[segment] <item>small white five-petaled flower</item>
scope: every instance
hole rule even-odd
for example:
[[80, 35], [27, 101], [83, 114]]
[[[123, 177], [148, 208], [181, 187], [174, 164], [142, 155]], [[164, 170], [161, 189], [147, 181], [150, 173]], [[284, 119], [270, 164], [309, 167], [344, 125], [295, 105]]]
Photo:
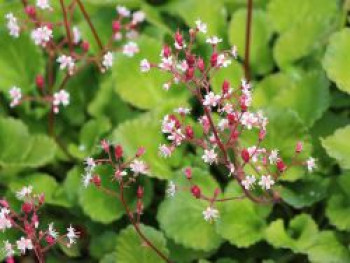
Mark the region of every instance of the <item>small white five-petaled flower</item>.
[[215, 153], [214, 149], [210, 149], [210, 150], [205, 149], [204, 152], [203, 156], [202, 154], [202, 159], [203, 159], [205, 163], [209, 163], [210, 165], [215, 162], [217, 161], [217, 153]]
[[108, 69], [112, 67], [113, 65], [113, 56], [112, 52], [107, 52], [103, 57], [102, 64], [106, 70], [107, 69]]
[[217, 44], [222, 42], [222, 39], [217, 37], [218, 36], [214, 36], [210, 38], [207, 38], [206, 42], [212, 45], [217, 45]]
[[252, 186], [255, 182], [256, 180], [255, 176], [251, 175], [253, 176], [246, 176], [244, 180], [242, 180], [242, 184], [246, 190], [250, 190]]
[[207, 34], [207, 25], [204, 23], [199, 19], [195, 21], [196, 26], [197, 30], [205, 34], [206, 32]]
[[207, 221], [211, 222], [215, 220], [219, 217], [219, 211], [216, 209], [210, 206], [208, 207], [202, 212], [203, 214], [204, 219]]
[[308, 171], [311, 172], [316, 168], [316, 159], [312, 157], [310, 157], [307, 161], [307, 163], [306, 161]]
[[148, 168], [144, 161], [138, 160], [134, 160], [130, 165], [130, 169], [136, 174], [146, 174], [148, 169]]
[[262, 176], [260, 179], [259, 183], [258, 183], [261, 187], [263, 189], [268, 190], [272, 187], [271, 186], [275, 184], [275, 183], [271, 176], [269, 175], [265, 176]]
[[33, 249], [33, 245], [31, 240], [29, 239], [27, 239], [23, 237], [21, 237], [21, 239], [16, 241], [18, 250], [20, 250], [22, 254], [26, 254], [25, 253], [26, 250], [30, 250]]
[[129, 42], [123, 46], [123, 54], [129, 57], [135, 56], [133, 55], [139, 52], [139, 48], [137, 44], [134, 42]]
[[174, 197], [176, 193], [176, 186], [174, 182], [172, 181], [170, 181], [168, 185], [168, 187], [166, 191], [167, 195], [170, 197]]

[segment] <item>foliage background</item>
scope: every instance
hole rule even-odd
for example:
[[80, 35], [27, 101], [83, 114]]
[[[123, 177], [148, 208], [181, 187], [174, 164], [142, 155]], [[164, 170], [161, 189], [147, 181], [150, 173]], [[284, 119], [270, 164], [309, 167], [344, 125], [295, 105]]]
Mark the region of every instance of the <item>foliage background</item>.
[[[161, 87], [166, 78], [156, 73], [144, 75], [139, 72], [139, 60], [145, 57], [158, 62], [162, 41], [171, 41], [171, 36], [177, 28], [186, 29], [199, 17], [209, 25], [209, 35], [216, 34], [224, 38], [223, 48], [236, 43], [241, 57], [244, 53], [246, 0], [84, 0], [102, 39], [107, 39], [111, 32], [111, 21], [114, 17], [116, 4], [123, 4], [134, 9], [142, 9], [147, 15], [147, 22], [138, 41], [142, 53], [130, 59], [117, 54], [112, 72], [101, 76], [92, 66], [69, 82], [68, 89], [71, 93], [71, 105], [60, 113], [56, 126], [56, 133], [74, 159], [69, 159], [47, 134], [47, 108], [26, 104], [15, 109], [8, 108], [7, 90], [13, 85], [18, 85], [26, 92], [35, 92], [34, 75], [45, 72], [44, 55], [34, 46], [26, 35], [15, 41], [8, 36], [4, 26], [4, 14], [10, 11], [16, 14], [22, 9], [19, 1], [0, 0], [0, 193], [15, 203], [14, 193], [21, 185], [30, 183], [39, 191], [45, 191], [48, 203], [42, 213], [47, 222], [54, 221], [62, 228], [72, 222], [82, 231], [83, 237], [77, 246], [70, 250], [58, 248], [48, 254], [48, 262], [116, 262], [120, 263], [145, 262], [161, 262], [154, 254], [140, 245], [138, 238], [129, 226], [122, 207], [117, 201], [98, 192], [94, 189], [83, 190], [80, 182], [83, 158], [95, 153], [100, 139], [106, 137], [124, 145], [127, 153], [132, 154], [140, 144], [147, 148], [145, 159], [152, 168], [150, 177], [144, 179], [147, 208], [143, 216], [144, 230], [174, 262], [211, 262], [222, 263], [245, 262], [350, 262], [350, 121], [349, 116], [350, 96], [350, 34], [348, 14], [349, 1], [331, 0], [254, 0], [251, 58], [254, 88], [254, 107], [266, 109], [270, 117], [269, 143], [281, 149], [288, 157], [298, 139], [305, 139], [312, 155], [318, 158], [318, 173], [311, 175], [297, 169], [288, 174], [279, 186], [284, 202], [273, 206], [258, 206], [248, 201], [229, 202], [219, 207], [221, 218], [214, 224], [207, 224], [200, 215], [204, 205], [185, 194], [179, 194], [173, 199], [163, 198], [166, 181], [173, 178], [181, 185], [180, 169], [188, 165], [195, 167], [196, 179], [205, 191], [212, 191], [217, 184], [231, 195], [238, 190], [235, 184], [229, 183], [221, 168], [208, 169], [200, 160], [200, 154], [185, 148], [166, 161], [157, 156], [157, 147], [164, 139], [160, 133], [159, 120], [174, 107], [191, 103], [187, 93], [179, 89], [166, 93]], [[242, 64], [238, 61], [215, 78], [213, 88], [218, 90], [225, 77], [237, 85], [242, 75]], [[75, 19], [85, 38], [94, 42], [81, 16], [77, 14]], [[204, 55], [210, 53], [203, 40], [197, 49]], [[11, 238], [11, 233], [7, 235], [0, 233], [0, 240]], [[133, 197], [135, 189], [130, 189], [130, 202], [135, 203]], [[108, 178], [110, 171], [100, 171]], [[217, 180], [209, 177], [210, 172]]]

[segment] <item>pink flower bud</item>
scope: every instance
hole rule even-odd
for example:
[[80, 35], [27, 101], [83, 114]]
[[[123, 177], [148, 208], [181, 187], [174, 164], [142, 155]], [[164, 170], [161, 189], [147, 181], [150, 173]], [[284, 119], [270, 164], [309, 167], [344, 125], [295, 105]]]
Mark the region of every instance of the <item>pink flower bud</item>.
[[163, 48], [162, 53], [164, 57], [168, 58], [171, 54], [171, 49], [168, 45], [164, 45]]
[[199, 186], [195, 185], [191, 187], [191, 192], [194, 197], [198, 199], [199, 197], [200, 199], [201, 193], [201, 188], [200, 190]]
[[228, 121], [230, 125], [233, 125], [237, 120], [236, 115], [232, 113], [229, 113], [227, 116]]
[[39, 195], [39, 203], [40, 205], [44, 204], [45, 200], [45, 194], [43, 193]]
[[186, 61], [189, 66], [189, 67], [193, 67], [194, 64], [196, 60], [194, 55], [189, 55], [191, 54], [187, 55], [186, 56]]
[[175, 126], [178, 130], [181, 126], [181, 124], [177, 117], [173, 114], [172, 114], [168, 116], [170, 117], [169, 118], [170, 120], [175, 122]]
[[23, 203], [22, 206], [22, 212], [27, 213], [25, 214], [29, 214], [32, 210], [32, 204], [28, 203]]
[[185, 131], [186, 137], [189, 139], [193, 139], [194, 135], [194, 132], [192, 127], [188, 125], [187, 127], [186, 125]]
[[195, 68], [191, 67], [187, 69], [186, 74], [186, 80], [188, 81], [192, 79], [194, 75], [194, 69]]
[[144, 190], [142, 186], [138, 186], [137, 193], [137, 197], [138, 199], [142, 199], [144, 195]]
[[120, 23], [118, 20], [116, 20], [112, 22], [112, 29], [114, 33], [118, 33], [119, 32], [121, 28], [121, 24]]
[[218, 55], [217, 53], [213, 53], [210, 59], [211, 66], [214, 67], [217, 65], [217, 61]]
[[225, 79], [222, 85], [222, 94], [227, 94], [230, 88], [230, 82], [226, 80]]
[[81, 49], [82, 48], [84, 52], [88, 52], [90, 47], [90, 46], [89, 42], [85, 41], [82, 41], [81, 45]]
[[192, 169], [189, 167], [188, 167], [184, 169], [184, 173], [187, 179], [190, 180], [191, 180], [192, 176]]
[[263, 129], [262, 128], [259, 132], [259, 140], [262, 141], [264, 139], [266, 135], [266, 131]]
[[231, 135], [232, 140], [235, 141], [238, 139], [240, 133], [238, 132], [240, 131], [235, 130], [233, 132], [232, 130], [230, 137]]
[[250, 156], [250, 155], [247, 149], [243, 149], [241, 152], [241, 156], [244, 162], [247, 163], [249, 162]]
[[143, 154], [144, 156], [144, 154], [146, 151], [144, 147], [139, 147], [136, 154], [136, 157], [141, 157]]
[[25, 12], [29, 17], [34, 18], [36, 15], [36, 10], [34, 6], [31, 6], [29, 5], [25, 7]]
[[183, 38], [180, 32], [178, 30], [175, 34], [175, 40], [179, 46], [182, 46], [183, 44]]
[[303, 150], [303, 146], [302, 142], [299, 141], [296, 146], [295, 152], [298, 153], [299, 153]]
[[14, 258], [13, 257], [9, 257], [6, 259], [6, 263], [15, 263]]
[[214, 192], [214, 196], [216, 197], [220, 194], [221, 190], [218, 188], [216, 188]]
[[94, 183], [96, 187], [100, 187], [101, 185], [101, 179], [99, 175], [94, 175], [92, 178], [92, 182]]
[[0, 205], [3, 207], [8, 208], [9, 207], [9, 203], [5, 200], [4, 199], [0, 200]]
[[276, 162], [277, 170], [278, 168], [279, 172], [283, 172], [286, 168], [286, 166], [283, 161], [282, 159], [278, 159]]
[[50, 245], [53, 245], [55, 242], [55, 240], [52, 236], [48, 235], [45, 237], [46, 242]]
[[105, 153], [109, 153], [109, 144], [106, 140], [102, 140], [101, 143], [101, 147], [104, 149]]
[[247, 106], [245, 100], [241, 100], [240, 104], [241, 110], [242, 112], [246, 112], [247, 110]]
[[197, 61], [197, 68], [202, 72], [204, 72], [205, 68], [205, 64], [203, 59], [202, 58], [198, 58]]
[[43, 76], [39, 74], [39, 75], [36, 76], [36, 85], [39, 89], [43, 89], [45, 81]]
[[118, 159], [122, 158], [123, 154], [123, 149], [121, 145], [116, 145], [114, 149], [115, 158], [118, 160]]

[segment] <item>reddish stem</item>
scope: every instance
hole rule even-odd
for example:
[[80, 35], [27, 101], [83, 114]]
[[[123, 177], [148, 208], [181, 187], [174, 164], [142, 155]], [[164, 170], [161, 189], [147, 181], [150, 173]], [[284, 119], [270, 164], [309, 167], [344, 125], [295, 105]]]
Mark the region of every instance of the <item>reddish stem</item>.
[[60, 3], [63, 14], [64, 19], [64, 23], [66, 31], [68, 42], [70, 53], [74, 52], [73, 51], [73, 46], [71, 37], [71, 33], [69, 24], [67, 16], [67, 11], [64, 4], [63, 0], [60, 0]]
[[251, 34], [251, 26], [252, 18], [253, 4], [253, 0], [247, 0], [248, 2], [247, 12], [246, 25], [246, 32], [245, 49], [244, 68], [245, 78], [248, 82], [250, 79], [250, 67], [249, 63], [250, 59], [250, 54]]

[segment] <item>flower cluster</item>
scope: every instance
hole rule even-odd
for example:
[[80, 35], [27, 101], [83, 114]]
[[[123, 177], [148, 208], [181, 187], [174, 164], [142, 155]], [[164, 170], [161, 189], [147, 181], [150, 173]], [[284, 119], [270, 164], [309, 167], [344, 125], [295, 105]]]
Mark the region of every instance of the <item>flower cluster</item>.
[[[145, 20], [145, 14], [141, 11], [137, 11], [133, 13], [125, 7], [121, 6], [116, 6], [116, 19], [112, 22], [111, 29], [112, 33], [107, 43], [103, 45], [81, 1], [65, 6], [65, 2], [61, 1], [61, 10], [55, 10], [51, 5], [50, 1], [46, 0], [37, 0], [35, 5], [29, 5], [27, 1], [23, 1], [24, 7], [24, 13], [23, 17], [15, 17], [13, 13], [9, 13], [5, 15], [8, 31], [11, 36], [18, 38], [22, 32], [28, 32], [34, 44], [42, 48], [47, 55], [49, 68], [46, 78], [38, 74], [36, 78], [36, 86], [39, 92], [39, 96], [23, 95], [19, 87], [12, 87], [9, 91], [9, 95], [12, 100], [10, 106], [14, 107], [26, 101], [33, 101], [45, 103], [51, 106], [52, 112], [59, 113], [59, 105], [67, 106], [70, 102], [69, 97], [69, 93], [65, 89], [68, 80], [79, 72], [89, 64], [94, 64], [101, 72], [105, 72], [113, 66], [113, 53], [119, 51], [129, 58], [140, 51], [134, 40], [138, 35], [138, 31], [139, 24]], [[89, 25], [100, 50], [94, 54], [90, 49], [90, 43], [84, 39], [83, 35], [80, 31], [78, 26], [74, 25], [74, 13], [77, 8], [82, 12]], [[61, 83], [54, 83], [54, 79], [55, 61], [58, 65], [59, 70], [63, 71], [65, 75], [62, 79]], [[55, 21], [52, 20], [52, 13], [57, 11], [62, 13], [62, 19]], [[61, 32], [65, 32], [65, 36], [61, 36]], [[125, 39], [125, 43], [119, 43]]]
[[7, 262], [14, 262], [13, 257], [17, 252], [23, 254], [27, 251], [34, 250], [39, 262], [43, 262], [45, 252], [58, 243], [69, 247], [74, 244], [79, 236], [79, 234], [71, 225], [65, 234], [60, 234], [54, 227], [54, 223], [50, 223], [48, 226], [38, 227], [41, 225], [41, 221], [39, 217], [39, 210], [43, 205], [45, 201], [45, 197], [44, 194], [34, 194], [32, 186], [25, 186], [16, 193], [16, 197], [22, 202], [20, 214], [11, 208], [10, 204], [4, 199], [0, 200], [0, 230], [4, 231], [8, 229], [17, 229], [22, 235], [18, 240], [13, 243], [7, 240], [4, 243], [4, 249], [7, 258]]
[[[207, 25], [198, 19], [196, 27], [189, 30], [189, 40], [187, 44], [184, 37], [179, 31], [174, 34], [174, 47], [165, 44], [160, 53], [160, 60], [157, 64], [144, 59], [140, 63], [141, 72], [147, 72], [153, 68], [172, 74], [170, 80], [163, 85], [164, 90], [169, 90], [173, 85], [180, 84], [184, 85], [201, 105], [202, 114], [198, 119], [197, 125], [202, 128], [200, 134], [194, 132], [194, 125], [189, 121], [191, 109], [181, 108], [175, 109], [173, 113], [167, 115], [163, 118], [161, 129], [170, 143], [159, 145], [159, 154], [164, 157], [170, 157], [176, 148], [185, 143], [189, 143], [202, 149], [203, 153], [202, 158], [207, 165], [224, 165], [228, 170], [228, 175], [236, 179], [246, 196], [252, 200], [258, 202], [278, 201], [279, 197], [273, 188], [279, 178], [292, 166], [303, 165], [311, 172], [316, 166], [313, 157], [306, 161], [298, 160], [299, 153], [304, 149], [301, 142], [296, 143], [295, 156], [288, 165], [276, 149], [270, 150], [262, 146], [267, 132], [268, 119], [262, 111], [252, 112], [250, 108], [252, 101], [252, 86], [247, 80], [243, 79], [238, 87], [233, 87], [229, 81], [223, 81], [220, 92], [214, 91], [211, 81], [214, 75], [222, 68], [228, 67], [237, 56], [237, 50], [235, 46], [228, 50], [221, 51], [218, 47], [223, 40], [216, 36], [207, 37], [206, 42], [211, 48], [211, 53], [208, 59], [196, 54], [193, 48], [198, 34], [206, 33]], [[190, 190], [195, 197], [209, 201], [210, 205], [203, 213], [204, 219], [210, 221], [216, 219], [219, 215], [218, 211], [213, 207], [216, 197], [211, 198], [203, 197], [198, 186], [192, 186]], [[248, 147], [240, 137], [246, 132], [257, 133], [256, 144]], [[176, 185], [171, 182], [167, 191], [169, 196], [174, 196], [176, 191]], [[233, 153], [234, 159], [230, 160]]]

